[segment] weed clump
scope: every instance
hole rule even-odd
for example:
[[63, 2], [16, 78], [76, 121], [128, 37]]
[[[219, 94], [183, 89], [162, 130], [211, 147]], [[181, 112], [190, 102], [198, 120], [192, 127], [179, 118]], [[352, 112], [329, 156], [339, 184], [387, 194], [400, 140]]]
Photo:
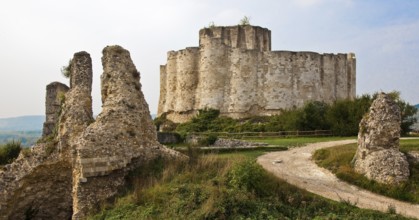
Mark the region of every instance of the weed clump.
[[0, 146], [0, 165], [3, 165], [11, 163], [18, 157], [21, 150], [22, 150], [21, 143], [18, 141], [14, 141], [14, 140], [2, 146]]

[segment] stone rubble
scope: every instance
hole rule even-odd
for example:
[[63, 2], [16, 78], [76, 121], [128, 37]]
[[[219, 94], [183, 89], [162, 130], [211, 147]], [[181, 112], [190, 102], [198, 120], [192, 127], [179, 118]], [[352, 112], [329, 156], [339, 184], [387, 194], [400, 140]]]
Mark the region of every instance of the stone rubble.
[[236, 148], [237, 147], [244, 148], [263, 147], [268, 146], [268, 144], [264, 143], [252, 142], [234, 139], [230, 139], [218, 138], [212, 146], [215, 147], [216, 147]]

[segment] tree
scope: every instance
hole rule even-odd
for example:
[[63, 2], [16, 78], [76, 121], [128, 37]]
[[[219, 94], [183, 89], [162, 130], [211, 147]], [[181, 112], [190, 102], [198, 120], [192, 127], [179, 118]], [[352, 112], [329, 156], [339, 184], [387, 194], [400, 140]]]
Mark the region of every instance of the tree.
[[330, 126], [327, 122], [325, 117], [327, 111], [329, 107], [326, 103], [317, 101], [313, 101], [305, 104], [303, 108], [300, 115], [300, 119], [297, 126], [297, 130], [326, 130], [330, 128]]
[[353, 100], [340, 100], [336, 101], [331, 105], [326, 114], [326, 120], [329, 124], [332, 131], [334, 135], [343, 136], [353, 136], [357, 135], [359, 128], [359, 124], [362, 118], [368, 110], [372, 102], [372, 97], [368, 95], [364, 95]]

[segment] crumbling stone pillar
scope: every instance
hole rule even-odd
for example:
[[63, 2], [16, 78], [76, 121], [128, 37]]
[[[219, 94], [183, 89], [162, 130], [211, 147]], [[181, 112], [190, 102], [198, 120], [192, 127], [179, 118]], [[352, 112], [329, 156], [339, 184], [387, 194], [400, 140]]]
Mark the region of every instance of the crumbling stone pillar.
[[125, 177], [129, 170], [136, 168], [158, 157], [170, 160], [182, 158], [181, 154], [166, 148], [158, 143], [156, 129], [152, 121], [148, 107], [141, 90], [140, 75], [132, 61], [129, 52], [120, 46], [109, 46], [103, 49], [102, 63], [104, 71], [101, 77], [102, 109], [95, 122], [89, 125], [83, 133], [77, 143], [77, 156], [73, 174], [73, 219], [84, 219], [89, 212], [97, 207], [101, 202], [114, 197], [125, 183]]
[[63, 156], [68, 159], [75, 158], [75, 155], [69, 155], [76, 150], [75, 141], [89, 124], [94, 121], [92, 107], [92, 99], [91, 95], [92, 83], [92, 61], [90, 55], [86, 52], [82, 51], [74, 54], [70, 67], [70, 89], [65, 96], [65, 100], [60, 118], [59, 131], [59, 149], [62, 155]]
[[354, 160], [353, 158], [355, 171], [364, 175], [368, 178], [381, 183], [390, 184], [397, 184], [407, 180], [409, 177], [409, 165], [405, 155], [399, 151], [400, 127], [401, 121], [400, 110], [396, 103], [385, 93], [381, 93], [372, 104], [368, 114], [364, 116], [359, 125], [358, 142], [358, 148]]
[[64, 100], [65, 94], [69, 89], [70, 88], [66, 85], [58, 82], [55, 82], [48, 84], [46, 88], [46, 96], [45, 105], [46, 119], [43, 125], [43, 130], [42, 137], [45, 137], [52, 134], [56, 131], [60, 113], [61, 111], [61, 107], [62, 103]]

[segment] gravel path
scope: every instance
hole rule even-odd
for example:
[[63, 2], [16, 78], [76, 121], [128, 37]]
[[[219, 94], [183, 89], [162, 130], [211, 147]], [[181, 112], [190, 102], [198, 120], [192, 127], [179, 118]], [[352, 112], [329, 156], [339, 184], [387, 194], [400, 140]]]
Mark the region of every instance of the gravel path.
[[329, 171], [316, 165], [311, 159], [312, 153], [318, 149], [353, 143], [357, 140], [343, 140], [310, 144], [304, 147], [294, 148], [290, 150], [270, 153], [260, 156], [257, 161], [263, 168], [289, 183], [298, 187], [327, 198], [337, 201], [347, 201], [361, 208], [377, 210], [387, 212], [390, 207], [394, 207], [397, 213], [409, 217], [413, 217], [419, 219], [419, 205], [415, 205], [408, 203], [399, 201], [370, 192], [349, 184], [340, 180], [333, 174]]

